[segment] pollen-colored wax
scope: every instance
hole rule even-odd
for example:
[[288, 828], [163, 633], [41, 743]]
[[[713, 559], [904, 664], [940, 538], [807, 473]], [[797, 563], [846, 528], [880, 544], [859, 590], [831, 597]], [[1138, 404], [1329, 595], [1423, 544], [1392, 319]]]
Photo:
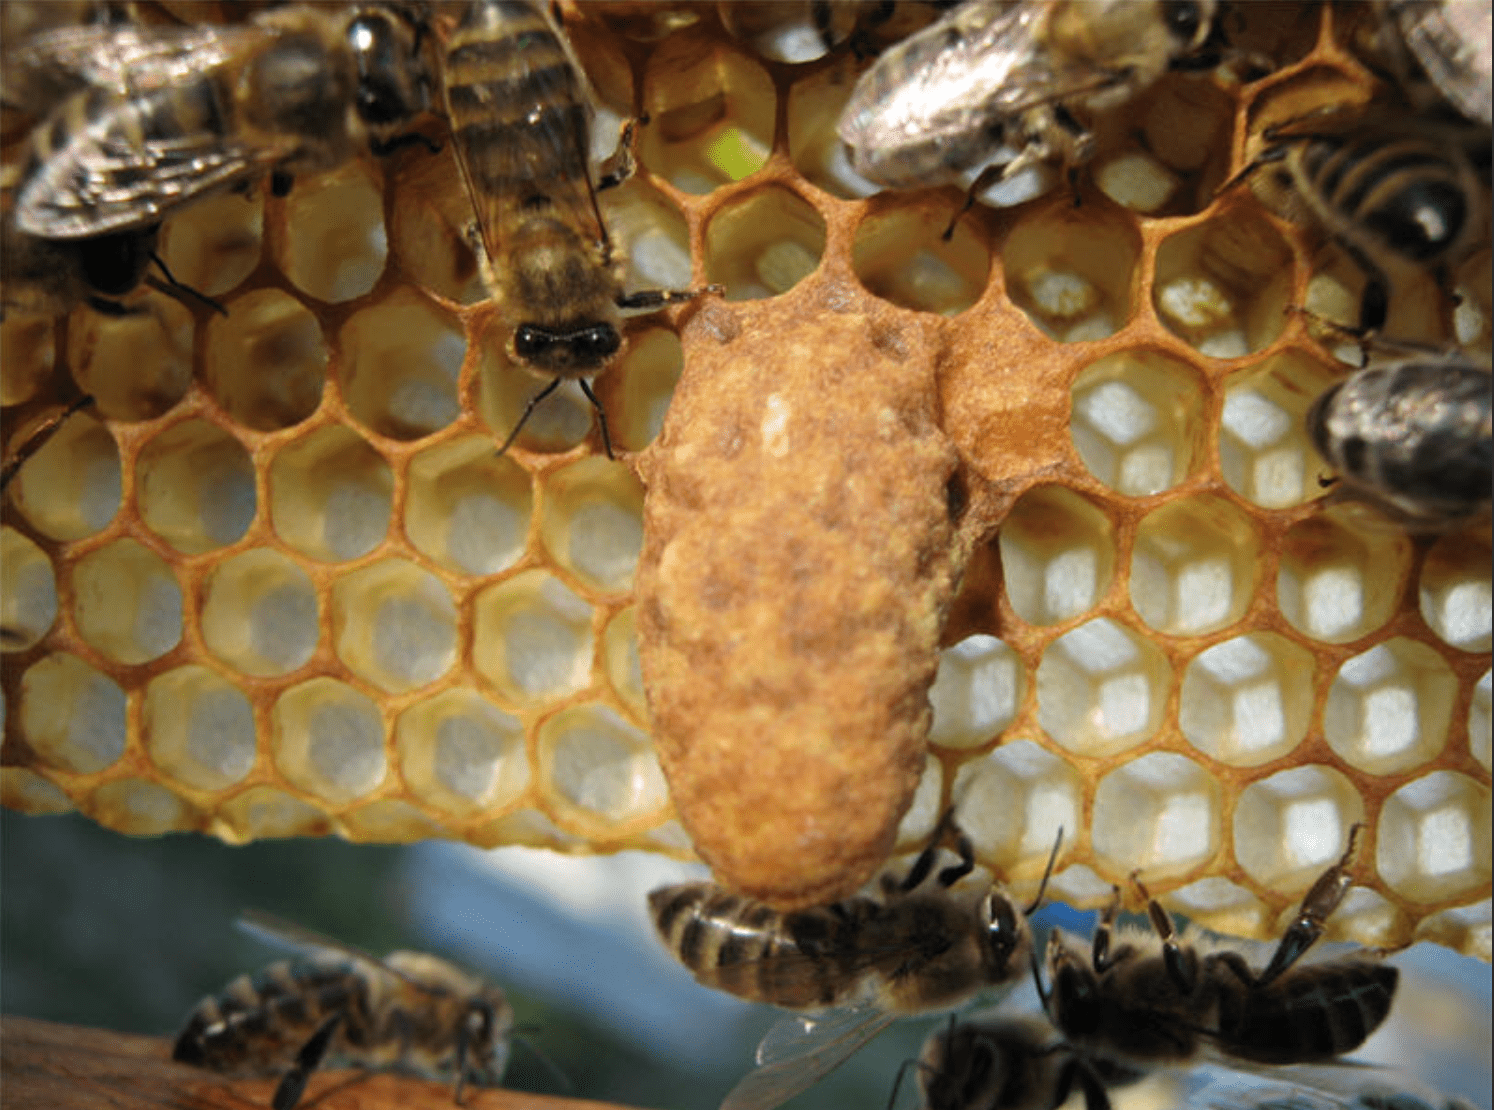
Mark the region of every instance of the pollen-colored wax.
[[719, 882], [784, 909], [838, 900], [864, 883], [887, 857], [922, 770], [940, 631], [968, 549], [956, 520], [963, 506], [951, 487], [958, 456], [936, 423], [934, 334], [912, 315], [818, 281], [775, 301], [773, 314], [716, 302], [703, 307], [686, 332], [686, 365], [660, 437], [639, 459], [646, 494], [644, 546], [637, 577], [640, 654], [662, 764], [681, 820]]

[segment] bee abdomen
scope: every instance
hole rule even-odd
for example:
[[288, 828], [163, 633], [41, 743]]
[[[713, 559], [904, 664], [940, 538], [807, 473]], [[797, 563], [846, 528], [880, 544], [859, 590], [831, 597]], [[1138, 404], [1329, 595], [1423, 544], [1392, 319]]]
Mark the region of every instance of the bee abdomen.
[[[539, 9], [516, 0], [487, 0], [472, 4], [462, 25], [453, 34], [445, 58], [447, 93], [455, 140], [465, 148], [475, 187], [492, 192], [517, 189], [524, 183], [586, 177], [589, 116], [587, 92], [562, 42]], [[575, 137], [575, 142], [535, 142], [534, 133]]]
[[750, 1000], [768, 1002], [791, 1009], [832, 1006], [856, 985], [844, 966], [854, 954], [854, 926], [840, 905], [784, 914], [760, 902], [727, 892], [711, 884], [701, 883], [663, 888], [650, 893], [650, 905], [655, 924], [668, 949], [703, 983]]
[[1244, 1007], [1222, 1021], [1221, 1047], [1233, 1056], [1268, 1064], [1306, 1063], [1331, 1059], [1355, 1050], [1376, 1030], [1388, 1015], [1398, 980], [1398, 970], [1391, 966], [1353, 962], [1340, 965], [1316, 965], [1281, 982], [1278, 987], [1247, 995]]
[[[328, 1014], [340, 1010], [354, 1017], [365, 1010], [361, 981], [345, 966], [332, 966], [304, 961], [280, 961], [252, 977], [240, 976], [219, 994], [203, 999], [190, 1015], [173, 1048], [173, 1060], [224, 1072], [271, 1072], [285, 1065]], [[361, 1026], [357, 1021], [349, 1021], [349, 1032]]]
[[1325, 200], [1349, 225], [1364, 227], [1375, 234], [1389, 249], [1414, 262], [1428, 262], [1437, 259], [1461, 240], [1470, 218], [1462, 165], [1447, 152], [1421, 136], [1407, 136], [1388, 141], [1376, 133], [1371, 138], [1347, 141], [1317, 139], [1306, 164]]

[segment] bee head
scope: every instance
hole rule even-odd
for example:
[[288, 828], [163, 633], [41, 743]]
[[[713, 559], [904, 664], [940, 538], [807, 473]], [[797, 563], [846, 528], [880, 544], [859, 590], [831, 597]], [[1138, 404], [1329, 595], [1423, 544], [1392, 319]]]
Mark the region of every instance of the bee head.
[[512, 1011], [502, 994], [495, 989], [481, 994], [471, 1000], [464, 1015], [461, 1033], [467, 1047], [466, 1069], [483, 1085], [495, 1086], [501, 1083], [509, 1057], [509, 1042], [512, 1031]]
[[420, 28], [382, 9], [366, 9], [358, 12], [347, 27], [346, 38], [357, 68], [356, 108], [360, 119], [373, 128], [389, 127], [402, 123], [424, 110], [429, 104], [429, 85], [426, 69], [420, 58]]
[[584, 324], [564, 331], [547, 328], [532, 324], [521, 324], [515, 329], [511, 343], [511, 356], [520, 363], [546, 373], [563, 376], [570, 375], [585, 376], [601, 369], [621, 348], [621, 338], [612, 323], [601, 322]]
[[1002, 892], [993, 888], [981, 901], [981, 917], [985, 930], [985, 951], [989, 982], [998, 983], [1011, 978], [1019, 964], [1025, 964], [1032, 937], [1025, 916]]

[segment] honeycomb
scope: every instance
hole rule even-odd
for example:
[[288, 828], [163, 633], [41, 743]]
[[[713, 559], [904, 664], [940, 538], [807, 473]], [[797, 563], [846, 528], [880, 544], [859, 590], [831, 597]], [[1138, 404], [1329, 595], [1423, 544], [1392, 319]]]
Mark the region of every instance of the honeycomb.
[[[462, 231], [470, 213], [450, 151], [412, 147], [300, 180], [283, 199], [260, 189], [203, 200], [167, 222], [160, 251], [177, 278], [222, 303], [226, 317], [142, 289], [130, 317], [7, 315], [0, 327], [6, 457], [74, 397], [93, 395], [21, 468], [3, 503], [3, 803], [30, 813], [76, 810], [130, 835], [198, 830], [232, 842], [310, 834], [389, 843], [435, 837], [581, 851], [693, 852], [662, 772], [640, 671], [635, 572], [647, 541], [639, 454], [660, 436], [677, 382], [708, 392], [702, 367], [756, 360], [771, 378], [791, 348], [811, 362], [795, 396], [851, 428], [870, 388], [842, 358], [845, 320], [918, 380], [912, 390], [957, 460], [959, 589], [894, 602], [912, 626], [938, 619], [909, 660], [912, 700], [873, 707], [904, 731], [847, 751], [882, 806], [861, 853], [913, 848], [953, 799], [984, 863], [1030, 894], [1059, 825], [1067, 832], [1054, 890], [1073, 906], [1096, 906], [1137, 867], [1169, 907], [1232, 934], [1266, 937], [1363, 821], [1355, 889], [1332, 923], [1337, 934], [1385, 946], [1422, 938], [1490, 958], [1491, 633], [1488, 528], [1416, 538], [1323, 489], [1302, 416], [1317, 394], [1346, 373], [1334, 337], [1289, 307], [1352, 320], [1362, 277], [1336, 247], [1241, 187], [1218, 193], [1264, 121], [1387, 92], [1354, 52], [1356, 8], [1244, 4], [1237, 39], [1280, 65], [1261, 80], [1173, 74], [1107, 120], [1075, 195], [1016, 181], [940, 236], [962, 199], [954, 188], [875, 194], [851, 174], [832, 130], [866, 52], [708, 5], [568, 5], [564, 20], [602, 101], [599, 155], [624, 117], [644, 113], [637, 176], [601, 197], [610, 228], [629, 250], [628, 290], [724, 283], [727, 294], [630, 320], [625, 355], [595, 382], [620, 458], [607, 460], [589, 403], [570, 382], [538, 408], [507, 455], [494, 453], [539, 383], [484, 338], [491, 313]], [[1397, 280], [1387, 331], [1489, 352], [1490, 251], [1484, 246], [1456, 272], [1456, 304], [1430, 281]], [[841, 439], [811, 464], [899, 472], [896, 437]], [[733, 756], [748, 773], [763, 750], [794, 761], [796, 736], [739, 734]], [[851, 554], [881, 564], [891, 525], [861, 520]], [[711, 492], [676, 466], [671, 496]], [[7, 131], [6, 164], [22, 157], [24, 132]], [[826, 824], [849, 821], [847, 805], [826, 800]], [[825, 590], [861, 568], [836, 562]], [[695, 408], [703, 421], [742, 401]]]

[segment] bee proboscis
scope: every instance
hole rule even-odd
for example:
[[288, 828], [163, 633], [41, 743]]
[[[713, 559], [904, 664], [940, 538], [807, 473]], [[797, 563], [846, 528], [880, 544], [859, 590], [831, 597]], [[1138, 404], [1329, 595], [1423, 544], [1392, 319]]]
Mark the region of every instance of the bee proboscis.
[[451, 963], [424, 953], [397, 950], [380, 959], [307, 929], [261, 913], [246, 913], [239, 924], [255, 935], [303, 954], [300, 958], [274, 963], [252, 978], [246, 974], [198, 1004], [175, 1041], [173, 1060], [232, 1074], [282, 1074], [272, 1100], [273, 1110], [294, 1110], [312, 1073], [329, 1055], [368, 1069], [397, 1068], [432, 1077], [455, 1075], [454, 1098], [459, 1104], [465, 1084], [498, 1085], [506, 1067], [514, 1015], [502, 991]]
[[1034, 164], [1056, 161], [1069, 171], [1091, 158], [1095, 141], [1085, 121], [1088, 114], [1123, 104], [1205, 45], [1213, 26], [1215, 0], [969, 0], [933, 24], [888, 50], [859, 80], [841, 116], [838, 131], [857, 173], [884, 186], [911, 188], [955, 182], [989, 162], [1004, 147], [1017, 151], [1012, 159], [985, 167], [969, 188], [969, 196]]
[[1202, 937], [1180, 942], [1168, 914], [1132, 875], [1145, 902], [1153, 931], [1125, 930], [1111, 947], [1121, 897], [1118, 887], [1087, 952], [1056, 928], [1050, 936], [1046, 960], [1049, 984], [1039, 989], [1048, 1015], [1068, 1043], [1086, 1058], [1137, 1071], [1214, 1056], [1233, 1062], [1273, 1066], [1334, 1060], [1358, 1047], [1388, 1016], [1398, 980], [1398, 969], [1383, 963], [1376, 952], [1305, 964], [1298, 962], [1323, 932], [1326, 919], [1341, 902], [1352, 881], [1347, 871], [1362, 825], [1352, 827], [1344, 855], [1311, 886], [1264, 970], [1255, 971], [1237, 951], [1221, 946], [1206, 946]]
[[683, 291], [622, 291], [623, 264], [606, 229], [596, 198], [597, 191], [620, 183], [632, 172], [631, 124], [624, 127], [617, 152], [594, 185], [589, 160], [593, 99], [584, 71], [547, 5], [536, 0], [472, 0], [444, 35], [443, 89], [457, 162], [474, 208], [482, 274], [506, 333], [505, 346], [510, 363], [552, 380], [531, 399], [499, 451], [509, 449], [536, 406], [566, 379], [575, 378], [596, 411], [606, 454], [613, 455], [605, 414], [587, 379], [601, 372], [621, 353], [620, 309], [654, 309], [721, 289], [718, 285]]
[[[1034, 901], [1025, 908], [1015, 905], [989, 877], [955, 888], [975, 868], [973, 846], [954, 823], [952, 809], [943, 816], [929, 843], [900, 881], [888, 872], [881, 877], [881, 899], [859, 896], [832, 905], [785, 913], [703, 882], [656, 889], [649, 897], [651, 916], [665, 944], [701, 983], [752, 1000], [813, 1013], [788, 1015], [768, 1032], [757, 1052], [757, 1065], [728, 1096], [722, 1110], [768, 1110], [817, 1082], [897, 1018], [956, 1006], [982, 989], [1009, 986], [1027, 971], [1031, 942], [1027, 919], [1041, 899], [1059, 852], [1061, 830]], [[947, 834], [953, 836], [960, 862], [934, 871], [937, 852]]]

